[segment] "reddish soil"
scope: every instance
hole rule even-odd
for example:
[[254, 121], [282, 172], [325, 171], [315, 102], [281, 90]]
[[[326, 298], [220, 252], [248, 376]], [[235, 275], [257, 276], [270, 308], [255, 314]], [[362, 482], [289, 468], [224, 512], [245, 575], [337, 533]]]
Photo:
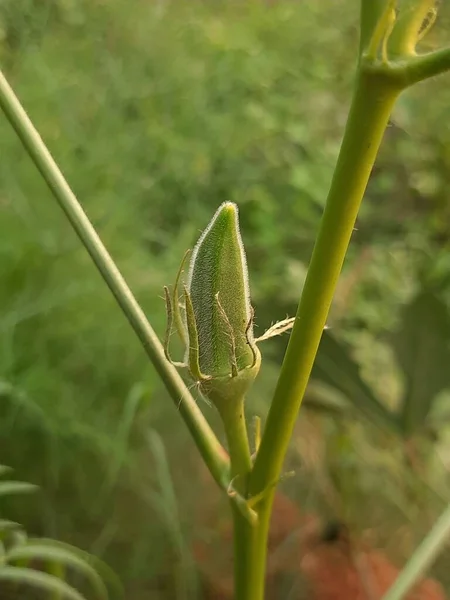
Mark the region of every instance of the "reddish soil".
[[[337, 523], [326, 524], [314, 515], [302, 515], [294, 503], [280, 493], [276, 495], [269, 541], [268, 573], [266, 583], [268, 600], [276, 600], [289, 596], [290, 600], [380, 600], [397, 577], [399, 570], [383, 552], [371, 548], [359, 541], [351, 540], [345, 527]], [[214, 532], [214, 538], [198, 540], [194, 547], [194, 554], [204, 582], [206, 600], [233, 600], [232, 535], [231, 524], [227, 521], [216, 521], [209, 524], [209, 529]], [[423, 581], [410, 593], [406, 596], [406, 600], [445, 600], [446, 596], [438, 583], [430, 579]]]

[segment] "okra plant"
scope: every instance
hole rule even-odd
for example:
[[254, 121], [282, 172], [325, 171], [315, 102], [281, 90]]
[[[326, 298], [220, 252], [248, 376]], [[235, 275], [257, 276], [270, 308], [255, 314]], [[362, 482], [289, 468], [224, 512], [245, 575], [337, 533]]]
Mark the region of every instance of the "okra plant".
[[[292, 327], [289, 342], [262, 435], [255, 448], [250, 449], [244, 407], [245, 395], [261, 368], [261, 357], [253, 331], [253, 311], [250, 300], [246, 260], [238, 225], [236, 206], [228, 202], [221, 206], [195, 247], [185, 280], [180, 269], [173, 288], [165, 292], [168, 317], [167, 342], [161, 343], [5, 78], [0, 75], [0, 105], [110, 288], [167, 388], [216, 482], [228, 497], [234, 521], [235, 599], [240, 600], [261, 600], [264, 596], [265, 569], [268, 531], [275, 488], [281, 477], [284, 458], [311, 371], [363, 195], [394, 104], [403, 90], [416, 83], [450, 70], [450, 46], [423, 54], [417, 51], [417, 43], [427, 34], [437, 17], [435, 0], [360, 0], [360, 41], [353, 96], [341, 147], [295, 318], [278, 324], [262, 337], [267, 338]], [[449, 517], [439, 522], [440, 534], [428, 541], [402, 575], [388, 599], [395, 600], [403, 596], [429, 563], [450, 530]], [[228, 451], [222, 446], [190, 391], [191, 386], [178, 371], [179, 367], [197, 386], [198, 392], [217, 408], [222, 419], [228, 440]], [[174, 328], [185, 346], [184, 360], [172, 363], [169, 357], [168, 340]]]

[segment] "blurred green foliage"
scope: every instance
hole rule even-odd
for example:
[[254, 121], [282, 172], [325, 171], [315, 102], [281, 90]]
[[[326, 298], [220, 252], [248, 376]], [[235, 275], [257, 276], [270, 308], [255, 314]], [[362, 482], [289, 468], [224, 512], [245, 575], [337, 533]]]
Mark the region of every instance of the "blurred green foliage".
[[[0, 545], [2, 556], [0, 568], [0, 592], [2, 597], [28, 597], [31, 592], [40, 592], [47, 597], [59, 598], [66, 597], [75, 600], [85, 600], [86, 596], [80, 593], [78, 586], [72, 582], [74, 573], [82, 576], [84, 583], [81, 589], [88, 588], [99, 600], [107, 600], [111, 597], [121, 598], [123, 594], [122, 587], [115, 574], [102, 562], [86, 553], [61, 542], [43, 538], [29, 538], [21, 524], [7, 519], [0, 519]], [[1, 500], [19, 495], [29, 494], [37, 491], [36, 486], [4, 477], [11, 469], [0, 464], [0, 496]]]
[[378, 398], [360, 375], [360, 368], [352, 357], [348, 347], [337, 340], [332, 333], [324, 332], [311, 377], [312, 382], [319, 381], [329, 386], [334, 392], [338, 392], [358, 410], [367, 417], [369, 422], [408, 440], [417, 435], [439, 435], [440, 430], [447, 426], [446, 420], [437, 420], [433, 411], [441, 393], [450, 390], [450, 373], [448, 369], [450, 362], [450, 314], [446, 305], [432, 289], [423, 289], [401, 308], [399, 324], [390, 336], [390, 348], [401, 371], [400, 383], [403, 388], [395, 406], [386, 405], [384, 398]]
[[[162, 335], [165, 319], [161, 288], [172, 281], [181, 257], [222, 201], [237, 201], [249, 262], [252, 291], [260, 331], [295, 310], [341, 139], [350, 97], [357, 38], [357, 13], [354, 3], [323, 0], [317, 3], [136, 0], [132, 6], [120, 0], [0, 0], [0, 60], [17, 93], [158, 332]], [[103, 556], [132, 584], [133, 599], [143, 590], [157, 598], [174, 551], [173, 538], [148, 495], [161, 487], [157, 457], [150, 451], [145, 433], [150, 426], [159, 431], [168, 449], [175, 486], [187, 491], [178, 535], [189, 535], [199, 476], [196, 451], [129, 327], [5, 120], [0, 122], [0, 447], [2, 461], [14, 466], [22, 477], [42, 485], [46, 493], [27, 518], [38, 532], [80, 544]], [[426, 283], [439, 282], [439, 301], [448, 306], [450, 297], [449, 218], [450, 129], [447, 125], [450, 88], [444, 76], [405, 93], [398, 103], [370, 184], [330, 319], [335, 337], [350, 344], [352, 357], [362, 364], [362, 376], [389, 405], [395, 400], [399, 366], [394, 373], [385, 341], [398, 324], [402, 305]], [[343, 434], [339, 421], [326, 425], [333, 457], [345, 481], [350, 463], [357, 472], [363, 489], [353, 495], [380, 493], [357, 458], [368, 430]], [[267, 344], [263, 373], [250, 408], [264, 413], [286, 340]], [[448, 7], [443, 8], [442, 24], [431, 41], [437, 45], [448, 24]], [[410, 501], [410, 488], [399, 492], [403, 506]]]

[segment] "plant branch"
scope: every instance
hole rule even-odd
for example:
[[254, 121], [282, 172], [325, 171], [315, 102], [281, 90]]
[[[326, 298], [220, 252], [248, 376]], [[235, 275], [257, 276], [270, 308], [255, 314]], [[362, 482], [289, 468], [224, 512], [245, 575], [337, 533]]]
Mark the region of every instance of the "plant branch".
[[412, 56], [415, 52], [415, 48], [417, 44], [420, 29], [427, 16], [435, 4], [435, 0], [410, 0], [401, 6], [393, 31], [389, 38], [388, 44], [389, 54], [392, 56]]
[[449, 504], [421, 544], [415, 551], [413, 555], [392, 586], [382, 600], [401, 600], [412, 588], [419, 579], [424, 575], [426, 571], [432, 564], [446, 544], [450, 536], [450, 504]]
[[404, 89], [429, 78], [437, 76], [450, 71], [450, 46], [440, 50], [434, 51], [429, 53], [407, 57], [401, 57], [386, 63], [378, 60], [374, 61], [363, 56], [361, 63], [366, 72], [376, 76], [392, 80], [392, 84]]
[[99, 237], [31, 121], [2, 73], [0, 71], [0, 106], [42, 176], [82, 242], [135, 332], [177, 407], [214, 478], [221, 487], [226, 487], [229, 471], [229, 463], [228, 456], [216, 437], [176, 369], [166, 360], [163, 348], [157, 336], [114, 262]]
[[367, 50], [377, 27], [382, 17], [386, 10], [389, 0], [361, 0], [360, 17], [360, 50], [359, 52], [360, 56]]
[[428, 53], [409, 58], [403, 66], [405, 82], [410, 85], [444, 73], [450, 70], [450, 47], [445, 47], [445, 48]]
[[[296, 318], [267, 420], [259, 451], [256, 458], [250, 482], [250, 493], [254, 495], [269, 489], [279, 480], [285, 455], [307, 384], [319, 344], [360, 205], [391, 111], [400, 90], [395, 84], [381, 77], [374, 76], [360, 68], [357, 77], [355, 91], [341, 148], [297, 313]], [[268, 494], [267, 504], [273, 494], [272, 489]]]
[[252, 467], [252, 465], [244, 408], [244, 398], [222, 402], [215, 404], [221, 416], [228, 443], [228, 449], [231, 463], [230, 472], [232, 478], [238, 478], [235, 486], [244, 496], [246, 491], [244, 483], [246, 478]]

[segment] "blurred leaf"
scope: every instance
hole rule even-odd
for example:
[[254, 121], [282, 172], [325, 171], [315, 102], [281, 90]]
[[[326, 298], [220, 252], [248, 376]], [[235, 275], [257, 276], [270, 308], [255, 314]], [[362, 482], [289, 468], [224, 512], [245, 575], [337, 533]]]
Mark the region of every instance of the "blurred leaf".
[[0, 581], [14, 584], [23, 585], [41, 590], [45, 593], [50, 594], [60, 594], [61, 598], [66, 598], [70, 600], [86, 600], [83, 596], [68, 584], [49, 574], [25, 568], [17, 567], [2, 567], [0, 570]]
[[[20, 524], [10, 520], [0, 519], [0, 548], [1, 552], [0, 571], [0, 582], [4, 581], [14, 587], [21, 586], [33, 587], [42, 591], [53, 598], [70, 598], [74, 600], [80, 600], [84, 597], [77, 592], [74, 588], [64, 581], [67, 567], [76, 572], [82, 574], [95, 592], [95, 597], [101, 600], [109, 600], [108, 590], [101, 577], [106, 570], [108, 580], [112, 580], [116, 591], [121, 587], [116, 585], [114, 575], [111, 577], [107, 567], [101, 561], [78, 549], [69, 545], [46, 539], [28, 539], [26, 532], [22, 530]], [[33, 492], [39, 488], [23, 481], [0, 481], [0, 496]], [[49, 573], [37, 571], [32, 568], [35, 562], [44, 563]], [[8, 467], [0, 466], [0, 475], [11, 471]], [[119, 591], [118, 596], [123, 596]]]
[[349, 401], [371, 421], [380, 426], [395, 432], [399, 431], [397, 419], [376, 397], [372, 391], [360, 376], [358, 364], [352, 359], [346, 346], [340, 342], [328, 331], [324, 331], [312, 373], [312, 378], [319, 380], [335, 388], [347, 397]]
[[19, 494], [35, 492], [37, 490], [37, 486], [28, 483], [16, 481], [0, 481], [0, 496], [6, 496], [12, 494]]
[[4, 560], [5, 550], [5, 543], [8, 542], [14, 544], [21, 533], [21, 524], [16, 522], [4, 519], [0, 519], [0, 544], [1, 552], [0, 554], [2, 562]]
[[107, 584], [115, 598], [123, 598], [123, 588], [119, 578], [113, 570], [103, 561], [97, 557], [77, 547], [71, 545], [67, 543], [56, 540], [45, 538], [29, 538], [29, 544], [34, 545], [38, 545], [42, 548], [48, 548], [59, 549], [63, 552], [69, 553], [73, 556], [75, 556], [86, 565], [94, 569]]
[[302, 409], [327, 415], [332, 415], [338, 418], [347, 418], [355, 413], [354, 407], [350, 405], [346, 398], [343, 398], [341, 394], [336, 394], [334, 390], [318, 381], [314, 381], [309, 384], [302, 403]]
[[1, 540], [2, 533], [8, 531], [22, 527], [21, 526], [18, 522], [2, 519], [0, 519], [0, 538]]
[[401, 423], [406, 435], [410, 435], [423, 427], [427, 416], [438, 393], [444, 389], [450, 386], [450, 375], [449, 371], [450, 359], [450, 319], [448, 311], [444, 303], [431, 291], [423, 290], [410, 303], [404, 306], [399, 327], [392, 337], [392, 345], [399, 364], [405, 375], [405, 392], [401, 412]]
[[156, 476], [159, 486], [159, 491], [151, 490], [147, 495], [148, 499], [166, 525], [168, 534], [178, 557], [179, 565], [175, 564], [175, 579], [177, 583], [177, 598], [188, 599], [198, 595], [196, 574], [191, 554], [185, 540], [182, 528], [178, 505], [178, 498], [174, 486], [167, 454], [162, 438], [155, 430], [151, 430], [147, 437], [150, 449], [154, 457]]
[[37, 541], [22, 546], [13, 548], [8, 551], [5, 558], [6, 562], [22, 564], [35, 561], [42, 561], [49, 565], [53, 564], [66, 566], [81, 573], [91, 585], [93, 590], [96, 592], [96, 597], [103, 600], [107, 600], [108, 594], [106, 587], [94, 568], [72, 551], [54, 545], [42, 544]]

